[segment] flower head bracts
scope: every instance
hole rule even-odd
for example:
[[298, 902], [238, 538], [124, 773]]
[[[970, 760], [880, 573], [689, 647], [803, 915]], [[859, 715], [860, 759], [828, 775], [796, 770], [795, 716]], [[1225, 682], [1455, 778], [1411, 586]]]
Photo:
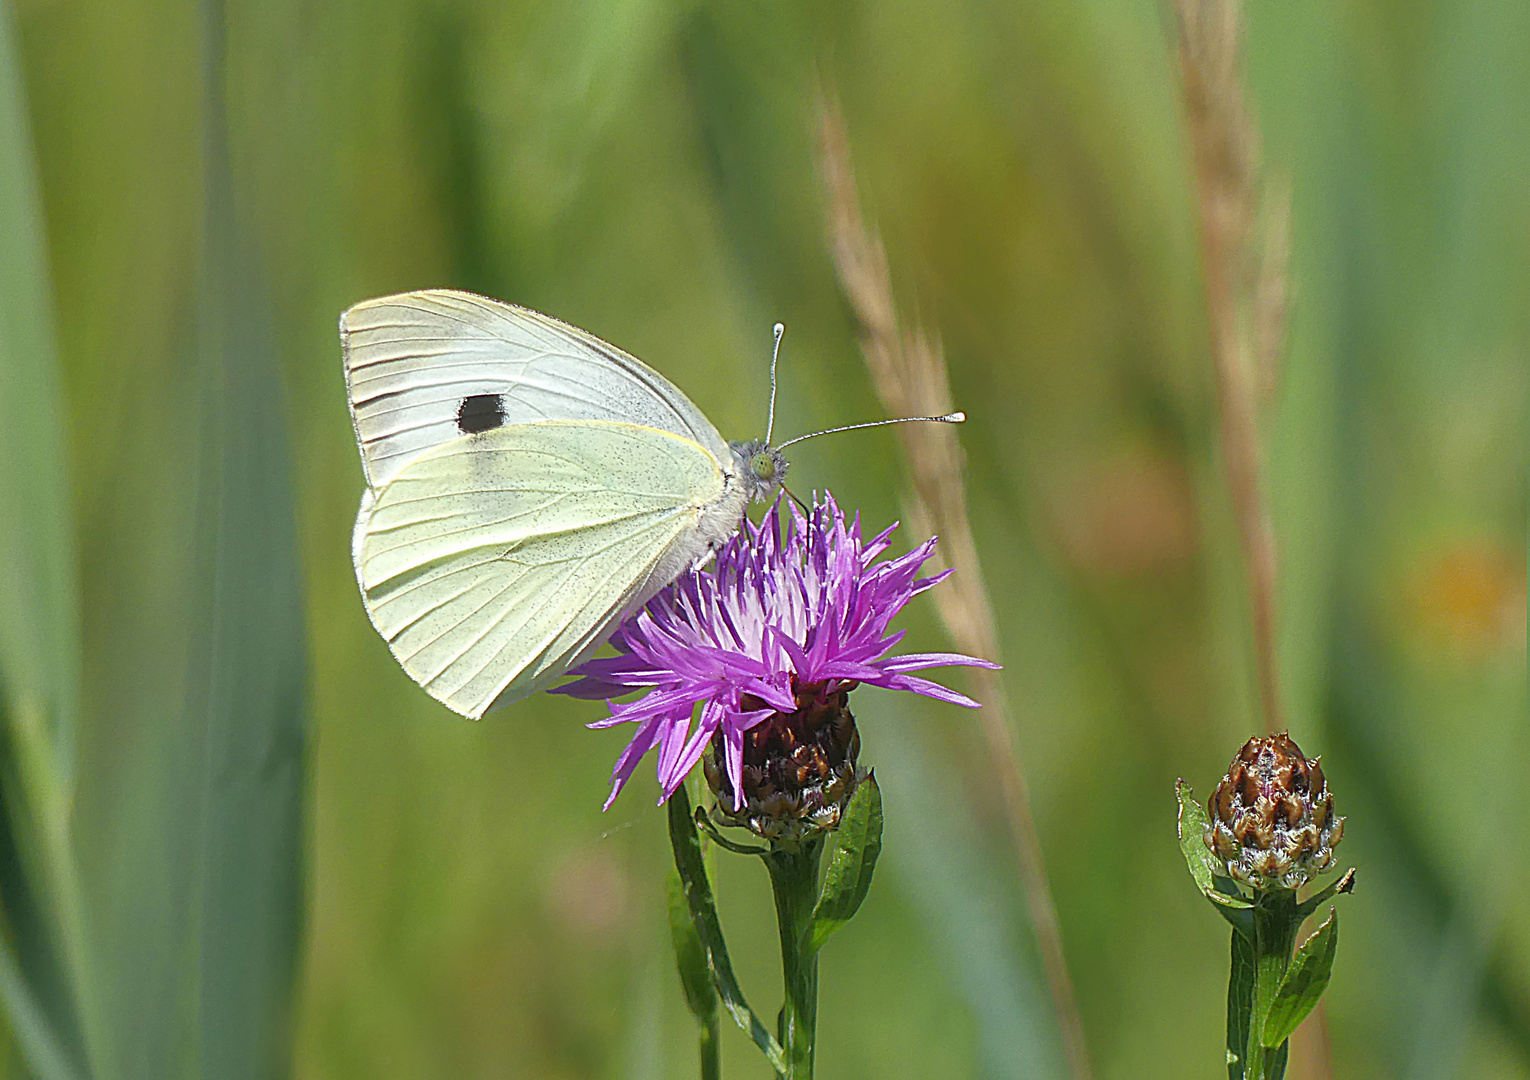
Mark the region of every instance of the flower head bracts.
[[805, 515], [789, 503], [784, 531], [779, 500], [759, 526], [746, 521], [708, 568], [684, 573], [611, 636], [618, 655], [589, 661], [571, 673], [577, 680], [553, 691], [590, 699], [611, 699], [639, 689], [648, 692], [630, 703], [610, 702], [610, 716], [589, 726], [639, 725], [613, 770], [609, 807], [645, 753], [656, 748], [661, 801], [675, 790], [719, 732], [732, 791], [740, 793], [744, 732], [777, 712], [794, 712], [804, 691], [828, 696], [861, 683], [912, 692], [972, 708], [979, 703], [912, 672], [944, 665], [996, 666], [986, 661], [950, 652], [889, 656], [904, 634], [887, 632], [889, 623], [911, 598], [941, 582], [951, 571], [922, 579], [916, 575], [935, 550], [933, 537], [902, 557], [878, 560], [890, 545], [891, 528], [863, 542], [858, 514], [850, 521], [828, 494]]

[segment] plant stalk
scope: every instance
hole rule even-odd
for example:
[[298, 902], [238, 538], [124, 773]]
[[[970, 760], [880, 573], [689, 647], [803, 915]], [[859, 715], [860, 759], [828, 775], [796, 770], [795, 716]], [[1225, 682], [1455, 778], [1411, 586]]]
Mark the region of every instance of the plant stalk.
[[1288, 1054], [1288, 1043], [1272, 1049], [1263, 1046], [1264, 1021], [1292, 958], [1296, 937], [1302, 920], [1297, 910], [1295, 890], [1278, 890], [1263, 894], [1254, 910], [1254, 973], [1245, 1070], [1245, 1080], [1283, 1080]]
[[785, 1080], [810, 1080], [813, 1076], [818, 986], [817, 954], [804, 954], [802, 947], [817, 896], [819, 864], [823, 845], [820, 840], [807, 843], [796, 850], [775, 849], [762, 856], [770, 875], [777, 914], [781, 947], [784, 1000], [779, 1016], [777, 1036], [783, 1047], [788, 1068]]
[[698, 1030], [698, 1040], [700, 1065], [699, 1072], [701, 1080], [720, 1080], [721, 1075], [719, 1043], [720, 1025], [718, 1017], [714, 1015], [709, 1022], [700, 1023]]

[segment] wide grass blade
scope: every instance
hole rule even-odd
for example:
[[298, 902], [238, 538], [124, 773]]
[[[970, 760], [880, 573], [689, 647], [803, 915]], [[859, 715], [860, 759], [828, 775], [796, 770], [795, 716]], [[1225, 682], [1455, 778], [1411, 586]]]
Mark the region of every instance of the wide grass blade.
[[1013, 928], [1025, 906], [1022, 899], [1004, 894], [964, 796], [928, 767], [916, 720], [896, 694], [862, 686], [860, 716], [875, 717], [878, 773], [887, 807], [883, 860], [920, 914], [951, 983], [971, 1011], [976, 1028], [982, 1077], [1040, 1079], [1067, 1075], [1057, 1025], [1034, 950], [1015, 939]]
[[83, 928], [69, 831], [80, 684], [78, 593], [66, 449], [66, 431], [39, 194], [26, 103], [8, 6], [0, 4], [0, 717], [4, 720], [3, 775], [6, 820], [0, 854], [0, 896], [7, 939], [0, 947], [0, 989], [15, 1037], [32, 1068], [43, 1077], [77, 1076], [84, 1063], [77, 1013]]
[[131, 338], [121, 348], [142, 366], [142, 377], [125, 381], [120, 409], [131, 416], [114, 459], [99, 461], [110, 496], [91, 508], [118, 539], [87, 567], [91, 641], [88, 722], [82, 735], [79, 855], [89, 903], [101, 1080], [249, 1079], [290, 1076], [296, 962], [301, 928], [301, 829], [305, 650], [285, 415], [269, 312], [254, 250], [245, 242], [230, 162], [224, 94], [225, 26], [219, 5], [203, 6], [200, 135], [188, 108], [181, 154], [200, 169], [200, 200], [167, 209], [164, 225], [197, 238], [187, 260], [167, 267], [177, 288], [155, 298], [167, 324], [183, 323], [183, 350], [168, 356], [145, 351]]
[[0, 7], [0, 239], [0, 453], [0, 554], [0, 670], [4, 673], [6, 701], [41, 710], [50, 768], [62, 793], [67, 793], [73, 774], [74, 721], [78, 705], [79, 661], [76, 578], [65, 439], [66, 427], [56, 350], [41, 211], [23, 87], [11, 33], [9, 7]]
[[204, 3], [204, 221], [198, 304], [202, 427], [197, 515], [200, 590], [186, 700], [187, 717], [199, 720], [205, 738], [200, 766], [201, 820], [193, 871], [197, 918], [187, 929], [196, 988], [197, 1045], [200, 1075], [235, 1079], [286, 1076], [291, 1062], [291, 1004], [300, 931], [304, 651], [301, 597], [282, 394], [267, 305], [252, 249], [243, 242], [236, 218], [223, 87], [226, 30], [221, 2]]

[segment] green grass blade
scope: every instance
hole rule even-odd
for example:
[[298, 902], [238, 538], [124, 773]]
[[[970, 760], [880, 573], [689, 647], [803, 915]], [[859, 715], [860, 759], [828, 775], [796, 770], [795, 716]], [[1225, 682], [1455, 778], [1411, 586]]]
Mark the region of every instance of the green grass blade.
[[205, 738], [200, 766], [202, 816], [196, 863], [197, 922], [187, 930], [194, 936], [199, 1072], [232, 1079], [286, 1076], [291, 1068], [291, 1011], [300, 928], [304, 649], [301, 598], [282, 393], [266, 302], [253, 253], [243, 242], [236, 219], [222, 86], [226, 30], [220, 2], [204, 4], [204, 215], [199, 317], [202, 434], [197, 516], [202, 587], [188, 684], [187, 713], [200, 719]]
[[120, 539], [91, 572], [89, 714], [82, 733], [80, 851], [90, 906], [103, 1049], [96, 1070], [103, 1080], [253, 1079], [291, 1075], [295, 976], [301, 921], [304, 642], [284, 404], [267, 304], [254, 251], [244, 241], [229, 158], [223, 97], [224, 25], [218, 6], [202, 8], [201, 131], [188, 122], [186, 160], [201, 163], [201, 199], [169, 210], [162, 224], [197, 238], [190, 260], [171, 263], [179, 287], [160, 298], [167, 323], [181, 323], [182, 352], [136, 354], [145, 375], [129, 382], [120, 407], [135, 419], [115, 459], [101, 462], [119, 496], [100, 510]]
[[80, 1034], [81, 994], [77, 878], [67, 832], [49, 828], [48, 795], [51, 789], [46, 740], [41, 736], [42, 719], [23, 704], [2, 710], [7, 730], [0, 761], [0, 777], [5, 793], [5, 814], [0, 819], [0, 896], [3, 900], [4, 940], [0, 940], [0, 990], [17, 1043], [31, 1068], [43, 1078], [83, 1076], [86, 1056]]
[[0, 614], [0, 669], [8, 703], [26, 702], [41, 709], [51, 772], [60, 797], [66, 798], [73, 778], [74, 723], [80, 694], [76, 573], [65, 444], [66, 423], [52, 318], [42, 219], [22, 82], [6, 7], [0, 7]]
[[0, 892], [11, 942], [5, 946], [0, 988], [16, 1037], [34, 1070], [47, 1077], [77, 1075], [84, 1057], [77, 1035], [84, 931], [70, 828], [80, 687], [78, 589], [65, 438], [67, 429], [55, 338], [40, 198], [23, 86], [8, 5], [0, 4], [0, 719], [4, 720], [5, 870], [0, 875]]
[[974, 1017], [983, 1077], [1047, 1078], [1067, 1075], [1056, 1020], [1037, 961], [1016, 938], [1013, 927], [1024, 918], [1022, 900], [1004, 894], [964, 796], [927, 765], [926, 750], [908, 706], [896, 693], [861, 687], [857, 714], [875, 725], [878, 776], [887, 808], [882, 861], [905, 891], [928, 928], [938, 958]]
[[7, 944], [0, 943], [0, 995], [5, 1001], [11, 1032], [24, 1051], [29, 1068], [41, 1080], [76, 1080], [84, 1075], [75, 1062], [72, 1049], [61, 1041], [57, 1027], [44, 1004], [33, 991], [32, 982], [17, 955]]

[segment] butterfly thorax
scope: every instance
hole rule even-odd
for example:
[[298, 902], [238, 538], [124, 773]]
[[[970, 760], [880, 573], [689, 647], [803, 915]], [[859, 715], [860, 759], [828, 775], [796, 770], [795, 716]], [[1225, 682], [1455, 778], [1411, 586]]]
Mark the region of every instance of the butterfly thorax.
[[751, 500], [760, 503], [772, 502], [783, 483], [789, 464], [783, 452], [770, 446], [763, 439], [729, 443], [738, 467], [739, 479], [748, 491]]

